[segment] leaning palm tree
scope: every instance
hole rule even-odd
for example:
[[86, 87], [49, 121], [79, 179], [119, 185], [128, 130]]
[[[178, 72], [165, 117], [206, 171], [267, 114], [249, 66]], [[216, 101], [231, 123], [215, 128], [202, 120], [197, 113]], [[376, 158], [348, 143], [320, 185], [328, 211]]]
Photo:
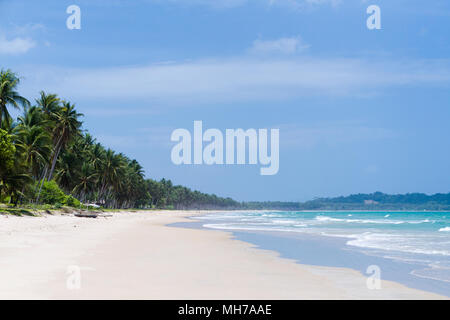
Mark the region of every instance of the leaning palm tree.
[[28, 100], [19, 94], [16, 90], [19, 84], [20, 80], [11, 70], [1, 70], [0, 73], [0, 128], [2, 128], [2, 119], [4, 119], [8, 122], [10, 121], [11, 117], [8, 110], [8, 106], [12, 106], [13, 108], [20, 109], [20, 106], [24, 107], [30, 104]]
[[51, 114], [55, 120], [53, 132], [54, 150], [52, 158], [50, 171], [48, 176], [48, 180], [52, 179], [53, 174], [58, 157], [61, 151], [75, 136], [79, 136], [81, 134], [80, 130], [82, 122], [77, 119], [83, 115], [77, 112], [74, 105], [68, 102], [63, 102], [63, 107], [56, 112]]

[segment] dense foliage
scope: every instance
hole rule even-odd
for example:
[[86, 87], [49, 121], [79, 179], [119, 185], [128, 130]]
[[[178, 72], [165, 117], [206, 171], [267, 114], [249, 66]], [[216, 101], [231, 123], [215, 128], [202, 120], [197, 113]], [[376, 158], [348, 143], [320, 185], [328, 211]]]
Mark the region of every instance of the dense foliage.
[[[145, 178], [142, 166], [137, 162], [100, 144], [82, 128], [81, 114], [77, 112], [75, 106], [53, 94], [41, 92], [33, 105], [18, 93], [19, 77], [9, 70], [1, 70], [0, 75], [0, 201], [16, 204], [23, 203], [32, 203], [77, 206], [81, 203], [95, 203], [107, 208], [148, 208], [152, 207], [184, 209], [191, 208], [232, 208], [240, 205], [231, 199], [227, 199], [194, 191], [182, 186], [174, 186], [170, 180], [157, 181]], [[23, 114], [14, 121], [11, 117], [8, 107], [21, 109]]]

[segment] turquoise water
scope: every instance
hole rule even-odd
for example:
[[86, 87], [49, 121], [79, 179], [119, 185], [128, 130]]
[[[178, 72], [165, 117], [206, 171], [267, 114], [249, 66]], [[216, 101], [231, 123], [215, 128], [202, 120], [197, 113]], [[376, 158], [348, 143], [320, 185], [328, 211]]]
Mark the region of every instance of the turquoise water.
[[295, 233], [301, 233], [345, 239], [346, 247], [371, 255], [421, 266], [410, 273], [415, 277], [450, 282], [450, 212], [327, 212], [232, 212], [211, 214], [197, 218], [204, 221], [203, 227], [216, 229], [242, 231], [257, 231]]

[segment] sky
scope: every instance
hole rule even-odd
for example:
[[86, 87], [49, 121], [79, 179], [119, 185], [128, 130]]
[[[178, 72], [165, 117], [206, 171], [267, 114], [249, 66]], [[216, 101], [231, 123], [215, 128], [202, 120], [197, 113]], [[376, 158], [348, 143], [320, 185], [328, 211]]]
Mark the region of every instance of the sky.
[[[388, 193], [422, 192], [427, 193], [450, 192], [450, 38], [450, 2], [443, 0], [367, 0], [107, 0], [10, 1], [0, 0], [0, 68], [9, 68], [21, 76], [20, 92], [33, 102], [41, 89], [73, 102], [84, 117], [84, 127], [104, 145], [138, 160], [143, 166], [148, 178], [165, 179], [202, 191], [241, 200], [305, 201], [315, 198], [381, 191]], [[280, 129], [279, 171], [276, 175], [261, 176], [259, 165], [176, 165], [171, 162], [171, 151], [175, 143], [169, 140], [173, 129], [184, 128], [192, 132], [194, 120], [202, 120], [204, 129]], [[81, 8], [81, 29], [69, 30], [66, 25], [70, 4]], [[370, 15], [365, 11], [372, 4], [380, 7], [381, 29], [367, 29], [366, 21]]]

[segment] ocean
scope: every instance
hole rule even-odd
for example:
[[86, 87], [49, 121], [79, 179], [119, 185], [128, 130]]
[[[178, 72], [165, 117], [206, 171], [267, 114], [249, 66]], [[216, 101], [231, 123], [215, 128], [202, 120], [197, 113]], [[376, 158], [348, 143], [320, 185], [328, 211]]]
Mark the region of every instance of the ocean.
[[450, 296], [450, 212], [358, 212], [352, 211], [324, 212], [260, 212], [235, 212], [214, 213], [194, 218], [205, 228], [232, 231], [237, 238], [254, 244], [262, 248], [278, 251], [282, 256], [293, 259], [305, 264], [354, 268], [364, 273], [369, 265], [378, 265], [382, 272], [382, 279], [397, 281], [411, 287], [430, 291]]

